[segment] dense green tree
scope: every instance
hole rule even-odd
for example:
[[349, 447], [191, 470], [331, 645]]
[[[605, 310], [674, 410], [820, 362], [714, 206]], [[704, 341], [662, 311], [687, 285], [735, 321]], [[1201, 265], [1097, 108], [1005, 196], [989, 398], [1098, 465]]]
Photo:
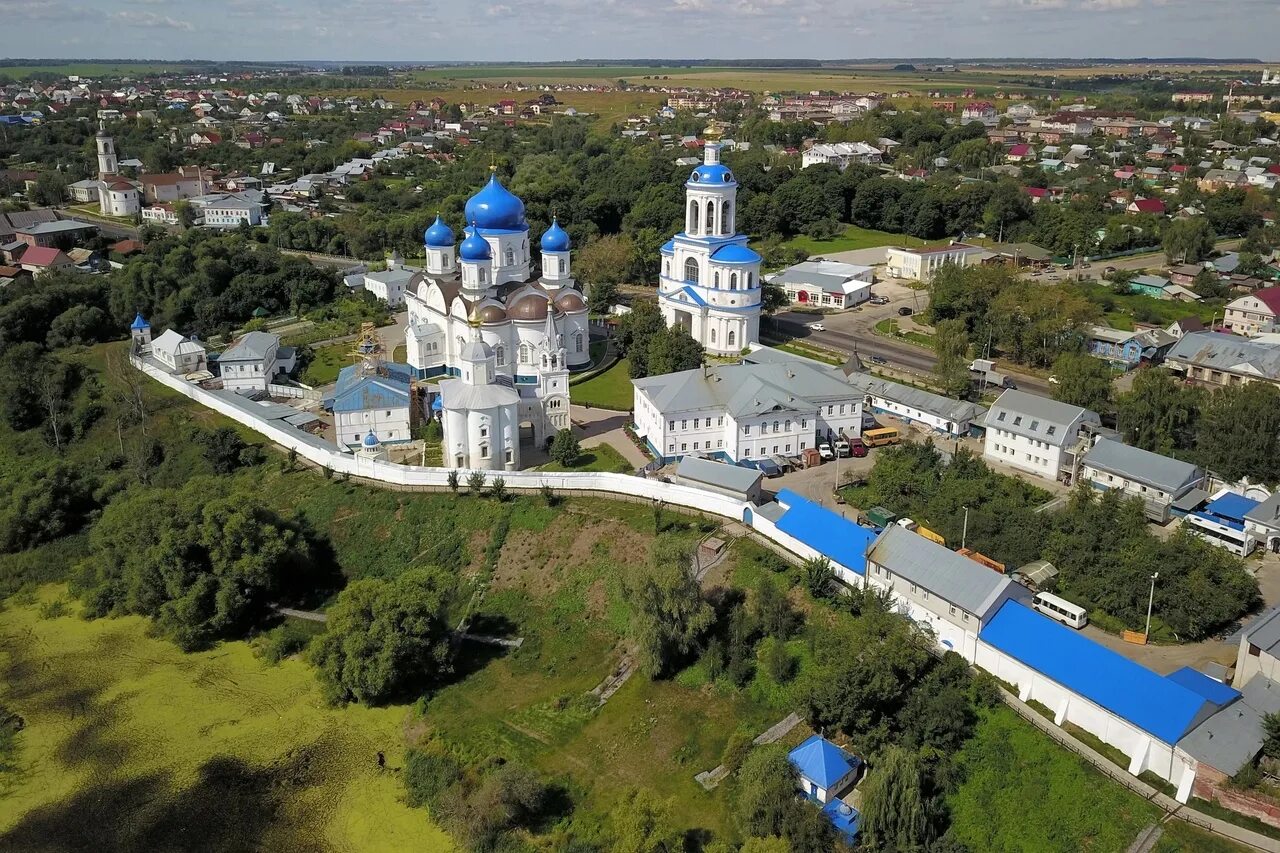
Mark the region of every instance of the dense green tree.
[[1203, 259], [1213, 252], [1216, 234], [1210, 222], [1204, 217], [1190, 217], [1172, 222], [1164, 229], [1163, 246], [1166, 257], [1170, 263], [1193, 263]]
[[783, 835], [797, 803], [798, 780], [785, 750], [778, 745], [756, 747], [748, 755], [737, 774], [733, 790], [734, 816], [739, 829], [745, 836], [766, 837]]
[[290, 580], [293, 572], [308, 557], [308, 549], [297, 532], [248, 494], [233, 493], [222, 497], [211, 482], [192, 480], [181, 489], [134, 489], [110, 502], [90, 534], [90, 555], [77, 569], [72, 588], [84, 600], [90, 616], [133, 613], [154, 617], [158, 628], [185, 649], [199, 648], [216, 639], [232, 636], [260, 614]]
[[921, 851], [928, 842], [929, 823], [922, 779], [923, 769], [918, 755], [902, 747], [892, 746], [883, 751], [877, 761], [875, 773], [870, 774], [863, 787], [862, 816], [861, 827], [867, 842], [873, 849], [900, 851]]
[[1202, 390], [1184, 384], [1164, 369], [1153, 368], [1139, 371], [1135, 374], [1130, 390], [1116, 396], [1117, 426], [1125, 442], [1134, 446], [1168, 455], [1191, 449], [1194, 443], [1200, 417]]
[[632, 310], [621, 318], [615, 343], [622, 355], [628, 358], [631, 378], [638, 378], [650, 375], [648, 364], [648, 354], [651, 342], [655, 336], [664, 332], [666, 327], [656, 303], [647, 300], [635, 301], [631, 306]]
[[702, 596], [700, 586], [691, 571], [691, 552], [687, 547], [660, 539], [652, 559], [637, 571], [623, 579], [624, 587], [633, 612], [631, 634], [637, 645], [640, 666], [653, 678], [666, 676], [691, 655], [714, 621], [714, 611]]
[[1113, 371], [1106, 361], [1084, 353], [1066, 353], [1059, 357], [1053, 364], [1053, 376], [1057, 381], [1051, 386], [1054, 399], [1097, 412], [1107, 412], [1111, 407]]
[[1280, 483], [1280, 388], [1265, 382], [1254, 382], [1241, 385], [1224, 387], [1213, 392], [1205, 401], [1198, 427], [1196, 443], [1196, 456], [1203, 465], [1231, 482], [1244, 478], [1271, 484]]
[[957, 317], [939, 322], [935, 327], [934, 344], [936, 359], [934, 367], [934, 375], [942, 393], [948, 396], [964, 398], [971, 392], [972, 384], [969, 368], [970, 342], [965, 322]]
[[75, 466], [58, 463], [28, 471], [21, 475], [8, 477], [0, 486], [0, 552], [11, 552], [35, 547], [81, 529], [99, 506], [94, 494], [96, 482]]
[[703, 346], [691, 337], [684, 327], [676, 325], [654, 335], [650, 342], [646, 360], [646, 365], [649, 375], [659, 375], [698, 368], [702, 365], [705, 352]]
[[315, 640], [309, 652], [327, 696], [333, 702], [357, 702], [376, 704], [387, 701], [403, 691], [440, 677], [449, 670], [449, 631], [445, 620], [447, 604], [453, 590], [453, 580], [440, 571], [414, 568], [391, 580], [368, 578], [355, 581], [340, 593], [329, 612], [325, 633]]
[[672, 801], [660, 799], [657, 795], [646, 789], [630, 789], [624, 793], [610, 810], [606, 819], [610, 853], [681, 853], [684, 849], [684, 832], [674, 817]]
[[588, 296], [595, 310], [603, 312], [616, 300], [619, 285], [625, 283], [631, 270], [633, 248], [630, 238], [624, 235], [607, 235], [595, 239], [577, 252], [574, 269], [575, 277], [587, 285]]
[[557, 431], [550, 448], [550, 454], [551, 459], [566, 468], [570, 468], [575, 465], [581, 454], [581, 448], [578, 440], [571, 429], [566, 428]]
[[803, 616], [793, 608], [784, 590], [779, 589], [777, 583], [769, 575], [763, 575], [756, 587], [752, 603], [753, 614], [758, 625], [765, 634], [785, 641], [796, 632], [803, 620]]

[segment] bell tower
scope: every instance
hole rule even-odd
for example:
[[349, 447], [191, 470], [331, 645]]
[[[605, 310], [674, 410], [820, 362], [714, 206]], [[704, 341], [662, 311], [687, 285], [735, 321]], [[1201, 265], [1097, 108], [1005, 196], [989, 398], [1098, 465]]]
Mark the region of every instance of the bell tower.
[[95, 138], [98, 166], [99, 180], [105, 180], [109, 176], [118, 174], [118, 159], [113, 138], [105, 132], [105, 122], [100, 122], [100, 126]]

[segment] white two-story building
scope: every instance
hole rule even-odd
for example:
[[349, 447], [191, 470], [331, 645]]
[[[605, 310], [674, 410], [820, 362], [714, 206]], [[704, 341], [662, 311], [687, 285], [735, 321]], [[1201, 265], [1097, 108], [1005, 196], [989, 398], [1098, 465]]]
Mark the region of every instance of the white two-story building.
[[851, 385], [840, 370], [805, 359], [784, 356], [766, 363], [749, 363], [714, 366], [633, 380], [635, 429], [655, 456], [669, 462], [694, 453], [725, 461], [757, 460], [776, 455], [794, 456], [841, 432], [849, 436], [861, 435], [863, 391]]
[[295, 367], [296, 355], [293, 348], [281, 346], [279, 335], [255, 331], [247, 334], [222, 353], [217, 361], [225, 390], [236, 391], [266, 391], [268, 386], [280, 375], [289, 373]]

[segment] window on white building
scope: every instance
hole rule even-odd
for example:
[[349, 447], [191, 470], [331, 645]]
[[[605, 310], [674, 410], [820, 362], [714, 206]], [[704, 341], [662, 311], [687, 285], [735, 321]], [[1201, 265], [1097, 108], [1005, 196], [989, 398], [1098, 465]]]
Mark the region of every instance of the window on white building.
[[743, 435], [749, 435], [751, 431], [751, 426], [748, 424], [743, 424]]
[[684, 430], [688, 428], [688, 421], [686, 420], [681, 420], [681, 430]]
[[699, 280], [699, 268], [697, 260], [693, 258], [688, 258], [685, 263], [685, 280], [690, 283], [697, 284]]
[[714, 327], [710, 329], [709, 336], [709, 340], [712, 344], [716, 343], [717, 339], [717, 331]]
[[490, 455], [489, 450], [489, 445], [486, 441], [486, 443], [481, 443], [479, 447], [480, 454], [480, 458], [484, 459], [488, 459]]
[[728, 345], [732, 347], [735, 345], [735, 341], [736, 333], [733, 331], [729, 331], [727, 341]]

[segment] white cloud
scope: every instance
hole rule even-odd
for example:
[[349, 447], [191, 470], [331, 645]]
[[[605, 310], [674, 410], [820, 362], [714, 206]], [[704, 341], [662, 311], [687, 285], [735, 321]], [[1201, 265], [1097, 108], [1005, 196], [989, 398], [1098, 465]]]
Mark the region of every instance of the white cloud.
[[147, 11], [126, 10], [116, 11], [112, 16], [113, 20], [133, 27], [156, 28], [170, 29], [189, 32], [193, 32], [195, 28], [193, 23], [189, 21], [176, 19], [170, 16]]

